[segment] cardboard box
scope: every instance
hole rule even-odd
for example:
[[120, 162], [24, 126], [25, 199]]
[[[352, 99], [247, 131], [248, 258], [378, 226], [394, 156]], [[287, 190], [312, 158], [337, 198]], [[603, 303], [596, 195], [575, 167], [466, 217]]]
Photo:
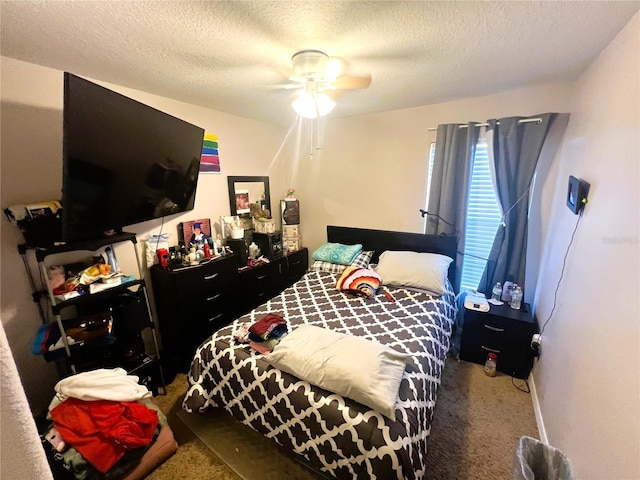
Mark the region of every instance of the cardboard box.
[[255, 232], [259, 233], [270, 234], [275, 233], [276, 229], [275, 219], [270, 219], [266, 221], [259, 221], [254, 219], [253, 224]]
[[291, 252], [299, 250], [302, 248], [301, 237], [299, 237], [294, 239], [290, 238], [283, 238], [283, 247], [286, 252]]
[[283, 238], [288, 239], [295, 239], [299, 237], [300, 235], [300, 226], [298, 225], [283, 225], [282, 228]]

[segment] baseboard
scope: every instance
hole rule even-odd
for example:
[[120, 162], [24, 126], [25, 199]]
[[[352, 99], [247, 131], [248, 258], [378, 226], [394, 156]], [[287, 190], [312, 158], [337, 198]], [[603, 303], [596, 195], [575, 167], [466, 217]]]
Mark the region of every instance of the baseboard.
[[539, 440], [545, 444], [548, 444], [548, 440], [541, 411], [534, 379], [533, 371], [529, 377], [529, 381], [530, 389], [534, 412], [539, 434]]

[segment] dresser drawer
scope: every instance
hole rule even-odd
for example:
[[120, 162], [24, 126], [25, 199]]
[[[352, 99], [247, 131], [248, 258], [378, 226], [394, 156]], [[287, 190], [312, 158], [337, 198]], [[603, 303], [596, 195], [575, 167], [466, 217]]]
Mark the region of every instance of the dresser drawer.
[[280, 260], [279, 259], [268, 264], [245, 271], [240, 274], [240, 286], [242, 293], [242, 309], [244, 313], [267, 301], [281, 291], [282, 279]]
[[198, 344], [205, 340], [211, 334], [233, 320], [232, 299], [226, 295], [220, 296], [220, 303], [218, 308], [213, 308], [209, 305], [203, 305], [199, 308], [193, 308], [194, 316], [191, 328], [196, 336], [195, 340]]
[[222, 261], [213, 262], [193, 268], [189, 268], [182, 271], [174, 272], [177, 275], [175, 284], [176, 290], [176, 294], [180, 296], [182, 300], [190, 300], [210, 296], [212, 292], [225, 287], [236, 274], [237, 268], [236, 262], [226, 260]]

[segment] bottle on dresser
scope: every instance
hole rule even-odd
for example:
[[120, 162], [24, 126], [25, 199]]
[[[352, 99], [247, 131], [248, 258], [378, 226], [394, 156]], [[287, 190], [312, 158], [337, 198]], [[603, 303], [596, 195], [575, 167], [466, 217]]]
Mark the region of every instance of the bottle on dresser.
[[514, 283], [514, 287], [512, 291], [510, 303], [511, 308], [516, 309], [520, 309], [521, 307], [522, 300], [523, 296], [523, 292], [520, 286]]
[[503, 284], [501, 300], [506, 303], [510, 303], [511, 299], [511, 294], [513, 289], [514, 283], [512, 277], [507, 277], [507, 279]]

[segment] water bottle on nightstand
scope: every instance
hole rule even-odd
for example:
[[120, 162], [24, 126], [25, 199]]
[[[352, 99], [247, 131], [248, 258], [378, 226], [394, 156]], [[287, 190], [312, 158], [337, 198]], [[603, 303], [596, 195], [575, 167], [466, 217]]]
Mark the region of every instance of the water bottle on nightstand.
[[492, 291], [492, 295], [491, 299], [500, 302], [500, 301], [502, 294], [502, 286], [501, 282], [497, 282]]
[[523, 296], [523, 292], [521, 287], [519, 285], [515, 284], [512, 292], [510, 304], [511, 308], [516, 309], [520, 309], [521, 307], [522, 300]]

